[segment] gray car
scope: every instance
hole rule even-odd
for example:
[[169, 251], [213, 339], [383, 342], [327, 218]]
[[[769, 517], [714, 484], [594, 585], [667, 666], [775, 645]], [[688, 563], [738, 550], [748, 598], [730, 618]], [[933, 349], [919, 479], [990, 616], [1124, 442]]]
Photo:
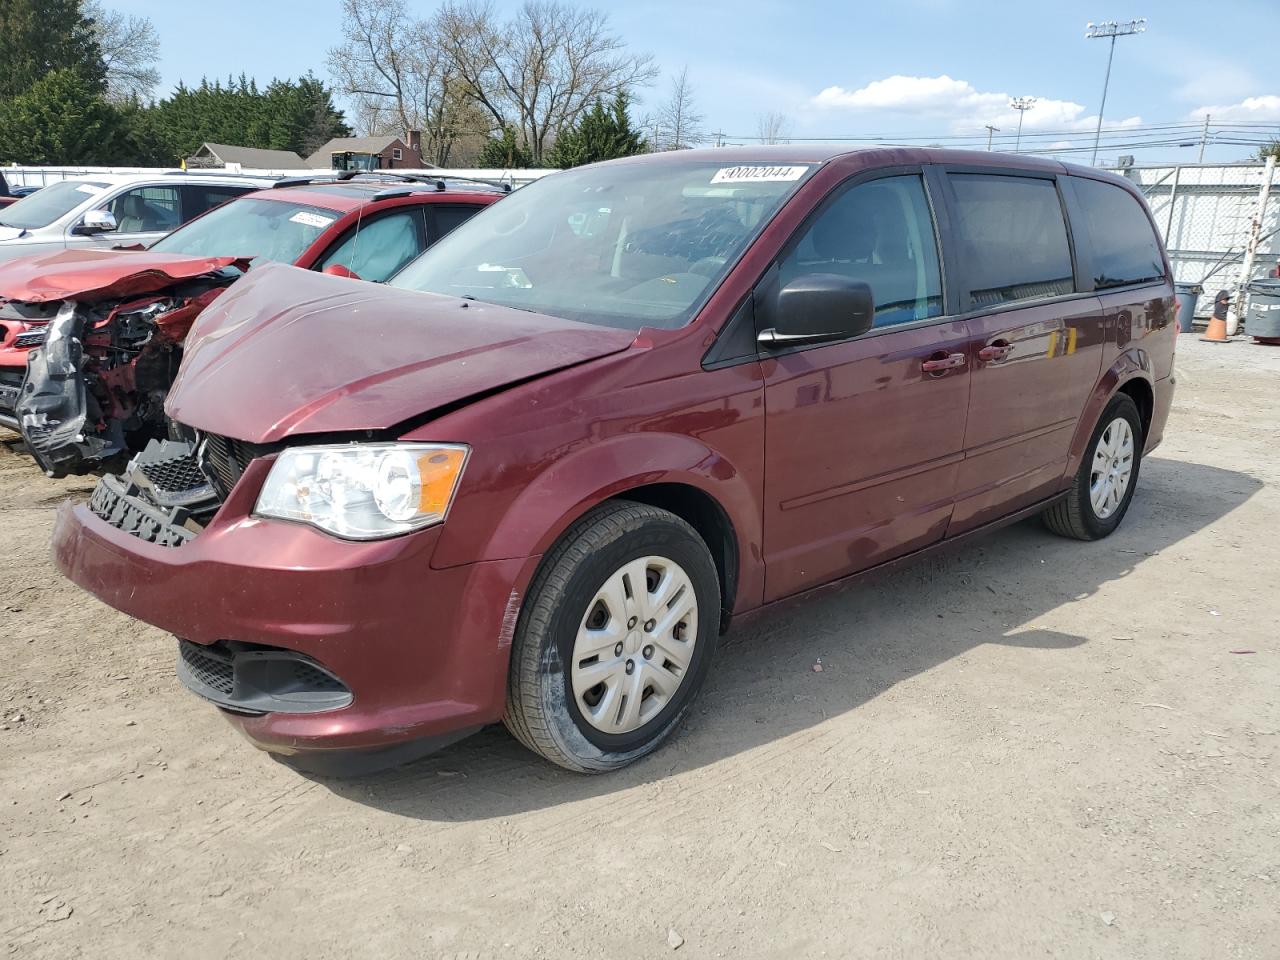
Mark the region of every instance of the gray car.
[[0, 209], [0, 262], [25, 255], [50, 253], [65, 249], [108, 249], [115, 246], [148, 245], [189, 220], [227, 200], [270, 185], [270, 179], [228, 175], [173, 173], [97, 174], [52, 183], [36, 192]]

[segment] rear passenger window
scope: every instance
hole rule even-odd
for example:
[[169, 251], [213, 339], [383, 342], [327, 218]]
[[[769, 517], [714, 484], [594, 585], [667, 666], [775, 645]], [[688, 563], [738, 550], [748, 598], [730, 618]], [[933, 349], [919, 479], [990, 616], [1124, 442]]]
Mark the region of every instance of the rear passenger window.
[[476, 214], [483, 207], [463, 205], [432, 205], [430, 209], [433, 217], [433, 232], [428, 242], [433, 243]]
[[784, 285], [802, 275], [818, 273], [835, 274], [869, 284], [876, 303], [876, 328], [934, 317], [942, 313], [941, 279], [935, 234], [929, 207], [920, 176], [901, 176], [877, 180], [854, 187], [838, 197], [822, 211], [780, 265], [780, 281]]
[[1078, 177], [1072, 180], [1078, 202], [1084, 216], [1084, 233], [1089, 241], [1091, 270], [1095, 287], [1101, 289], [1163, 278], [1164, 266], [1159, 244], [1149, 219], [1139, 203], [1130, 193], [1114, 185]]
[[1052, 180], [993, 175], [950, 174], [956, 205], [955, 234], [967, 253], [968, 309], [973, 310], [1014, 302], [1065, 295], [1074, 292], [1073, 268], [1065, 221], [1056, 186]]
[[184, 187], [186, 206], [184, 211], [185, 219], [189, 220], [226, 201], [242, 195], [253, 188], [246, 188], [218, 185], [189, 185]]

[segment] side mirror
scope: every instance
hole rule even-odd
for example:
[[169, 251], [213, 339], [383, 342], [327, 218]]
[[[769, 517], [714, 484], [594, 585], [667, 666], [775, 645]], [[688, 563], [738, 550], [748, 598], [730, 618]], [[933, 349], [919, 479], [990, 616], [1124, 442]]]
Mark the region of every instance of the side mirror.
[[95, 235], [100, 233], [113, 232], [118, 229], [118, 224], [112, 212], [105, 209], [90, 210], [85, 214], [80, 224], [76, 227], [74, 233], [85, 235]]
[[758, 342], [766, 346], [781, 347], [852, 338], [865, 333], [872, 328], [875, 314], [874, 297], [868, 284], [838, 275], [814, 273], [797, 278], [778, 291], [773, 311], [774, 326], [760, 331]]
[[360, 276], [344, 265], [339, 263], [333, 263], [323, 268], [322, 273], [328, 275], [341, 277], [350, 279], [361, 280]]

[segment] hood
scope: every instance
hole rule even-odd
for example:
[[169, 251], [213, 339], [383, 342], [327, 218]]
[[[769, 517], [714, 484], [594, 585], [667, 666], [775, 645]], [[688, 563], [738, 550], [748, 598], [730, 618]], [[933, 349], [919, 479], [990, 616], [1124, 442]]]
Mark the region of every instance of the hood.
[[65, 250], [54, 253], [24, 257], [0, 263], [0, 298], [29, 302], [41, 302], [71, 299], [86, 302], [158, 292], [176, 282], [191, 279], [233, 265], [247, 270], [248, 260], [232, 257], [198, 257], [144, 252], [96, 250]]
[[200, 316], [187, 338], [183, 363], [165, 409], [177, 421], [209, 432], [257, 443], [272, 442], [290, 435], [384, 429], [438, 408], [513, 383], [620, 351], [633, 343], [636, 334], [478, 302], [392, 288], [271, 263], [254, 269]]
[[0, 242], [17, 239], [25, 235], [26, 231], [24, 228], [9, 227], [5, 226], [0, 226]]

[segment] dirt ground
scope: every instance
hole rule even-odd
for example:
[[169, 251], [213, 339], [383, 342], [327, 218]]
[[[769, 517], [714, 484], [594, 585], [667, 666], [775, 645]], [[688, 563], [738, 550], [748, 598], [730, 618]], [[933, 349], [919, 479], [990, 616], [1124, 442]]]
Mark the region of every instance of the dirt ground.
[[1216, 347], [1185, 336], [1179, 347], [1177, 401], [1163, 447], [1143, 466], [1139, 493], [1120, 532], [1100, 544], [1068, 543], [1027, 521], [947, 557], [765, 618], [731, 633], [689, 723], [663, 751], [625, 772], [595, 779], [572, 775], [531, 756], [499, 727], [398, 771], [353, 781], [308, 780], [253, 749], [174, 679], [175, 642], [103, 606], [59, 578], [47, 556], [53, 506], [65, 496], [85, 497], [90, 480], [48, 481], [9, 447], [0, 448], [0, 940], [11, 955], [35, 958], [660, 957], [919, 957], [1278, 958], [1280, 950], [1280, 351], [1239, 341]]

